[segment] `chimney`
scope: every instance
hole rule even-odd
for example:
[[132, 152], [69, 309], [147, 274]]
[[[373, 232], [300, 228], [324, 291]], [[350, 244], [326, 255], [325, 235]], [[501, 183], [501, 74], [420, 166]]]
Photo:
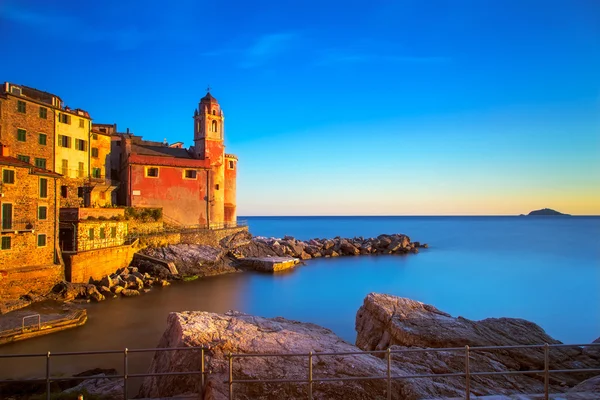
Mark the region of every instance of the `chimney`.
[[130, 129], [128, 128], [126, 128], [126, 133], [129, 134], [130, 133]]
[[5, 157], [9, 157], [10, 156], [10, 152], [9, 147], [8, 145], [0, 144], [0, 155]]

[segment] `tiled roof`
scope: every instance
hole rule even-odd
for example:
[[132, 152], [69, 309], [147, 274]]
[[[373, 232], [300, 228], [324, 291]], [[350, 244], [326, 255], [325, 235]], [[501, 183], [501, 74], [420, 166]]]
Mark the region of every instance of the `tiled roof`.
[[171, 157], [189, 159], [194, 159], [194, 157], [189, 153], [187, 149], [183, 148], [173, 148], [165, 146], [155, 146], [149, 145], [131, 144], [131, 150], [132, 154], [144, 155], [151, 156], [156, 156]]
[[6, 156], [0, 156], [0, 165], [8, 165], [17, 167], [26, 168], [30, 169], [32, 174], [44, 175], [56, 177], [61, 177], [62, 175], [46, 169], [36, 167], [26, 162], [20, 160], [14, 157]]

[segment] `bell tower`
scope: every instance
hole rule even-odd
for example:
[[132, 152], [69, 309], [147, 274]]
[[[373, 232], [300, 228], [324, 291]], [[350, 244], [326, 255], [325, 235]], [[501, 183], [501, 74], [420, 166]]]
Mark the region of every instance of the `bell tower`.
[[224, 126], [224, 115], [217, 100], [207, 90], [207, 94], [200, 100], [198, 108], [194, 111], [194, 150], [197, 156], [201, 159], [208, 159], [213, 163], [223, 156]]
[[207, 94], [200, 100], [198, 108], [194, 111], [194, 153], [200, 160], [206, 160], [207, 169], [205, 182], [206, 186], [205, 196], [207, 213], [207, 220], [210, 227], [220, 226], [225, 223], [224, 205], [225, 195], [225, 165], [224, 142], [224, 116], [218, 102], [207, 89]]

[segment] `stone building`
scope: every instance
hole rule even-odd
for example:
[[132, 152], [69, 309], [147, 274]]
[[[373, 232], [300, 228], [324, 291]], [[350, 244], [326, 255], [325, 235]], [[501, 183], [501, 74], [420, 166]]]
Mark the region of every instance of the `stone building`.
[[90, 180], [91, 198], [91, 205], [95, 207], [99, 207], [116, 204], [116, 190], [118, 187], [117, 177], [111, 176], [111, 168], [112, 164], [111, 157], [111, 134], [98, 129], [93, 123], [92, 127], [90, 157], [90, 166], [92, 173]]
[[0, 299], [13, 299], [32, 291], [42, 293], [47, 292], [55, 283], [63, 278], [63, 272], [57, 256], [58, 247], [57, 238], [58, 234], [57, 207], [57, 197], [60, 184], [60, 175], [46, 169], [36, 167], [11, 155], [9, 151], [10, 147], [0, 143], [0, 167], [1, 171], [0, 194]]
[[12, 155], [22, 161], [42, 169], [54, 170], [54, 158], [55, 139], [54, 135], [55, 123], [55, 117], [54, 108], [62, 108], [62, 101], [58, 96], [24, 86], [16, 85], [6, 82], [0, 91], [0, 140], [4, 145], [9, 147]]
[[124, 217], [124, 209], [112, 208], [60, 208], [60, 248], [65, 252], [78, 252], [101, 249], [123, 245], [126, 241], [128, 230], [128, 224]]
[[120, 188], [120, 197], [128, 206], [141, 207], [162, 207], [165, 222], [174, 225], [210, 227], [232, 226], [236, 224], [236, 180], [237, 157], [224, 153], [224, 115], [217, 100], [208, 92], [201, 100], [193, 115], [194, 123], [194, 146], [188, 149], [183, 148], [183, 143], [179, 142], [170, 145], [166, 143], [145, 141], [141, 137], [130, 134], [121, 134], [119, 140], [113, 139], [113, 150], [118, 147], [121, 151], [119, 173], [121, 183]]

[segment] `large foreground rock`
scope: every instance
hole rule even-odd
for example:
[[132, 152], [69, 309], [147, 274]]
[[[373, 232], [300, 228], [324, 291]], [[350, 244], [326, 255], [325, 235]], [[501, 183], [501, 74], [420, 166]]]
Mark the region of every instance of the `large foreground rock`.
[[[356, 347], [342, 340], [329, 330], [313, 324], [292, 321], [281, 318], [262, 318], [235, 312], [220, 314], [204, 312], [184, 312], [169, 314], [167, 328], [157, 347], [177, 347], [204, 346], [209, 348], [206, 367], [210, 371], [204, 399], [228, 399], [228, 353], [271, 354], [321, 352], [350, 352], [359, 351]], [[282, 357], [238, 358], [233, 361], [233, 379], [308, 379], [308, 357], [299, 357]], [[376, 357], [366, 354], [327, 356], [314, 354], [313, 363], [313, 378], [340, 378], [370, 376], [386, 376], [386, 362]], [[386, 384], [384, 380], [358, 380], [314, 383], [313, 394], [315, 399], [365, 399], [386, 398]], [[307, 383], [289, 383], [285, 384], [234, 384], [235, 399], [307, 399]], [[188, 392], [199, 392], [200, 377], [163, 376], [146, 378], [140, 390], [140, 397], [166, 397]], [[391, 398], [411, 400], [444, 396], [460, 396], [460, 392], [443, 384], [419, 380], [393, 381]], [[199, 371], [201, 360], [199, 351], [156, 352], [150, 368], [150, 372]], [[399, 367], [394, 367], [391, 374], [398, 375], [406, 374]]]
[[[541, 344], [559, 344], [560, 342], [547, 335], [539, 326], [526, 320], [510, 318], [491, 318], [479, 321], [472, 321], [461, 317], [455, 318], [430, 305], [408, 299], [388, 295], [371, 293], [365, 298], [363, 306], [358, 311], [356, 320], [357, 346], [364, 350], [386, 349], [391, 346], [393, 350], [413, 348], [448, 348], [470, 346], [507, 346]], [[470, 360], [471, 371], [486, 372], [543, 370], [544, 366], [544, 349], [508, 349], [471, 352]], [[393, 355], [394, 363], [402, 363], [407, 370], [420, 374], [463, 372], [465, 363], [464, 350], [457, 352], [418, 353], [410, 352]], [[541, 393], [543, 389], [543, 376], [534, 374], [522, 375], [483, 377], [474, 377], [471, 385], [472, 393], [477, 395], [492, 394]], [[600, 368], [600, 358], [588, 349], [574, 348], [550, 348], [550, 369]], [[595, 374], [570, 373], [566, 374], [552, 374], [550, 381], [553, 391], [564, 391]], [[440, 381], [464, 391], [464, 378], [441, 378]]]

